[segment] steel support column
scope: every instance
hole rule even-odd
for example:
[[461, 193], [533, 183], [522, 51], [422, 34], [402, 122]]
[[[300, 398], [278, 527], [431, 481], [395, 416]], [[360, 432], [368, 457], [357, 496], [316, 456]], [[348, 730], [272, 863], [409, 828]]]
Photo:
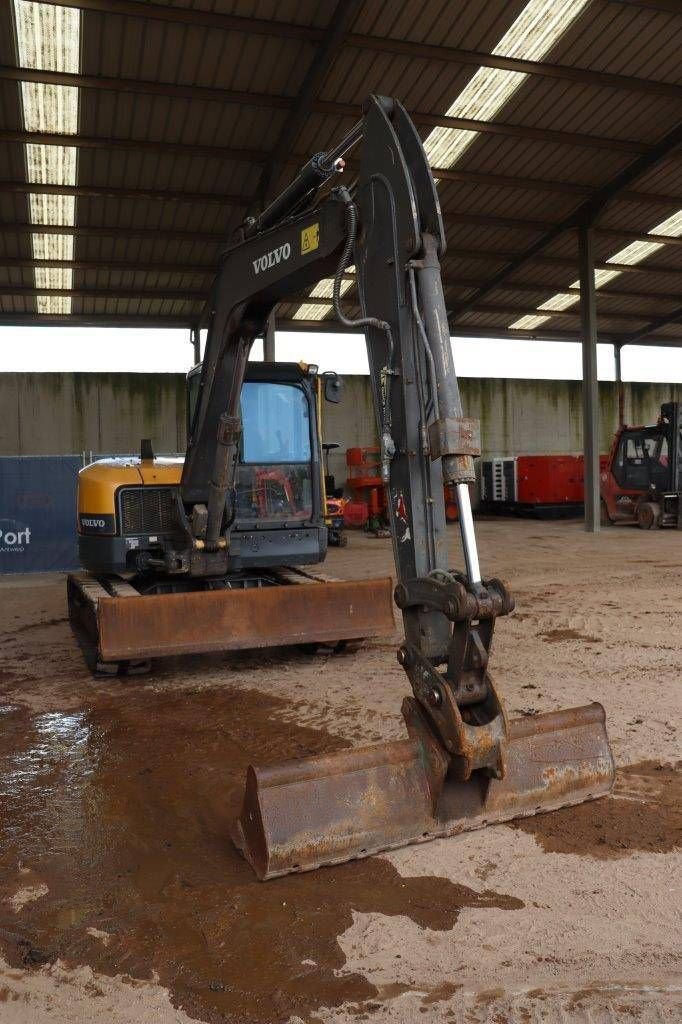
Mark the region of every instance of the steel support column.
[[263, 358], [265, 362], [275, 362], [275, 314], [274, 309], [269, 316], [266, 329], [263, 340]]
[[190, 330], [190, 340], [193, 347], [193, 363], [194, 365], [198, 364], [201, 360], [200, 331], [198, 326], [193, 326]]
[[599, 401], [597, 367], [597, 337], [596, 298], [594, 268], [594, 235], [592, 226], [585, 222], [579, 228], [580, 304], [582, 348], [582, 385], [585, 521], [585, 530], [596, 534], [600, 528]]
[[624, 426], [624, 389], [622, 377], [621, 352], [623, 345], [616, 343], [614, 346], [614, 357], [615, 379], [617, 391], [618, 405], [618, 428]]

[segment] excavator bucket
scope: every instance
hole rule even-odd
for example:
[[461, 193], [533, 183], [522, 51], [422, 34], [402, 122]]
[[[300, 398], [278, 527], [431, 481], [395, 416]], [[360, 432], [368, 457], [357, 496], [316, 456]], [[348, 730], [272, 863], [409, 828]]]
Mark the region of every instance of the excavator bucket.
[[[232, 839], [261, 880], [359, 858], [406, 845], [476, 829], [492, 824], [572, 805], [607, 794], [614, 782], [614, 764], [606, 733], [604, 707], [596, 704], [520, 719], [510, 722], [504, 778], [495, 779], [476, 771], [465, 783], [446, 776], [442, 784], [434, 781], [433, 750], [428, 740], [413, 738], [323, 755], [271, 767], [249, 768], [242, 811], [232, 830]], [[403, 711], [409, 724], [415, 713], [414, 700], [407, 698]]]
[[336, 644], [341, 641], [393, 636], [395, 630], [391, 578], [342, 581], [297, 570], [277, 570], [278, 585], [238, 589], [208, 590], [145, 596], [121, 578], [95, 578], [83, 573], [68, 577], [69, 611], [84, 627], [97, 648], [98, 669], [169, 655], [270, 647], [279, 645]]

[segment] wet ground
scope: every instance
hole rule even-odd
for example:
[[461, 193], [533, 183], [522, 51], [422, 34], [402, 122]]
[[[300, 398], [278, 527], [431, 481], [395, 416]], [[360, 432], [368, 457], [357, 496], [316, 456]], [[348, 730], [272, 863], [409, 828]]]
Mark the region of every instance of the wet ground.
[[[599, 698], [605, 703], [620, 769], [614, 794], [600, 802], [311, 874], [258, 883], [230, 844], [226, 828], [239, 809], [245, 768], [250, 762], [267, 763], [400, 735], [399, 698], [406, 688], [390, 643], [374, 644], [355, 654], [328, 658], [290, 651], [169, 660], [149, 677], [92, 682], [66, 620], [63, 582], [52, 576], [1, 584], [4, 613], [0, 639], [0, 943], [7, 967], [0, 977], [0, 1021], [116, 1020], [108, 985], [141, 987], [120, 1020], [267, 1022], [294, 1020], [523, 1020], [525, 1011], [568, 1014], [567, 1021], [616, 1009], [616, 1020], [678, 1020], [674, 889], [680, 833], [680, 779], [676, 708], [679, 712], [680, 597], [666, 566], [682, 553], [678, 536], [622, 532], [633, 544], [629, 631], [620, 635], [625, 609], [611, 578], [623, 574], [623, 550], [611, 540], [593, 547], [573, 526], [486, 523], [480, 532], [503, 575], [520, 577], [521, 606], [495, 653], [498, 679], [510, 679], [509, 702], [521, 714]], [[390, 569], [388, 543], [354, 536], [349, 549], [333, 553], [331, 572], [352, 576]], [[670, 626], [650, 618], [649, 590], [671, 614]], [[557, 568], [572, 545], [575, 559], [557, 587]], [[615, 688], [619, 658], [625, 656], [634, 671]]]
[[9, 883], [2, 895], [11, 900], [18, 882], [29, 896], [35, 878], [48, 892], [22, 905], [20, 922], [5, 914], [3, 935], [12, 965], [34, 966], [59, 960], [89, 964], [98, 971], [148, 977], [153, 972], [173, 991], [180, 1006], [205, 1020], [274, 1021], [318, 1007], [368, 999], [377, 992], [362, 976], [333, 974], [345, 961], [335, 938], [352, 924], [352, 911], [407, 915], [422, 928], [451, 929], [464, 906], [519, 907], [521, 901], [503, 894], [476, 891], [433, 877], [402, 878], [387, 860], [377, 859], [280, 880], [274, 885], [260, 885], [227, 840], [225, 824], [238, 814], [245, 770], [255, 759], [262, 763], [336, 749], [344, 743], [322, 732], [277, 721], [277, 701], [247, 690], [159, 695], [139, 683], [121, 699], [119, 694], [90, 697], [81, 712], [34, 714], [18, 705], [4, 704], [2, 779], [4, 807], [2, 875]]

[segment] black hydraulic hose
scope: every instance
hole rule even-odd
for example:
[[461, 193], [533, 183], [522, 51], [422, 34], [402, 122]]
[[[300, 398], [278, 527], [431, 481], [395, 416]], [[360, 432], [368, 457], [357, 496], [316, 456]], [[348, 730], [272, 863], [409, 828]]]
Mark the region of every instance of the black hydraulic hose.
[[344, 185], [337, 189], [336, 193], [344, 204], [347, 229], [346, 241], [333, 283], [333, 307], [339, 322], [348, 327], [374, 327], [384, 332], [387, 338], [389, 352], [388, 365], [392, 368], [394, 351], [394, 344], [390, 323], [374, 317], [362, 317], [355, 319], [351, 319], [345, 316], [340, 306], [340, 290], [345, 270], [351, 259], [357, 234], [357, 225], [358, 215], [357, 210], [349, 191]]
[[387, 363], [382, 372], [382, 413], [381, 417], [382, 475], [384, 482], [388, 482], [388, 467], [394, 451], [393, 441], [390, 435], [391, 423], [391, 406], [390, 401], [391, 379], [395, 372], [393, 367], [395, 347], [391, 326], [388, 322], [372, 316], [368, 316], [351, 319], [344, 314], [340, 304], [343, 275], [352, 258], [357, 232], [358, 212], [349, 191], [344, 185], [334, 191], [344, 204], [347, 229], [346, 241], [333, 282], [333, 308], [339, 322], [345, 327], [373, 327], [383, 332], [387, 338], [388, 354]]

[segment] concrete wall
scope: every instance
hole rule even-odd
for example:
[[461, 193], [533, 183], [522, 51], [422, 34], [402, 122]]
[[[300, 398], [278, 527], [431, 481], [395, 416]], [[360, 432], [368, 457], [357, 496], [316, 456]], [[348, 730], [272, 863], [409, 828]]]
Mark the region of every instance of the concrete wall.
[[162, 375], [125, 373], [0, 373], [0, 455], [78, 454], [84, 451], [106, 453], [138, 451], [141, 437], [151, 437], [157, 450], [174, 451], [185, 450], [185, 408], [183, 375], [167, 374]]
[[[184, 380], [183, 375], [102, 373], [98, 374], [0, 374], [0, 455], [138, 451], [140, 438], [151, 437], [157, 452], [185, 450]], [[481, 419], [484, 455], [551, 452], [574, 453], [580, 451], [582, 430], [579, 382], [463, 378], [460, 382], [463, 405], [467, 414]], [[337, 406], [324, 404], [324, 438], [342, 443], [341, 453], [329, 461], [339, 483], [346, 478], [343, 451], [348, 447], [375, 444], [376, 430], [368, 377], [346, 377], [344, 401]], [[632, 423], [654, 422], [663, 401], [682, 400], [682, 385], [625, 384], [625, 419]], [[607, 451], [617, 424], [617, 390], [613, 383], [600, 385], [602, 451]]]

